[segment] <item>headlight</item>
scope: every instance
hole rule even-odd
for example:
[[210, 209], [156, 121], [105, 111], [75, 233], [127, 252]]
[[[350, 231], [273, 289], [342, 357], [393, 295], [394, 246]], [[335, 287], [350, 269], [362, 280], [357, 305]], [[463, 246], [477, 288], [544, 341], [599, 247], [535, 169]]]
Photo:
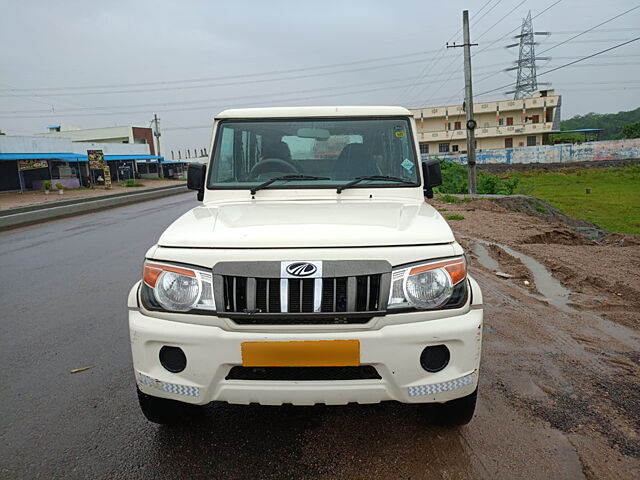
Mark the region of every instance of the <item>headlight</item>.
[[193, 310], [205, 310], [210, 311], [215, 310], [213, 291], [212, 273], [202, 270], [148, 262], [144, 264], [143, 287], [143, 298], [147, 307], [171, 311], [182, 312]]
[[413, 307], [420, 309], [433, 309], [445, 305], [451, 298], [458, 285], [466, 279], [466, 263], [464, 257], [457, 257], [452, 259], [436, 261], [419, 265], [397, 269], [392, 272], [392, 280], [388, 304], [388, 309]]

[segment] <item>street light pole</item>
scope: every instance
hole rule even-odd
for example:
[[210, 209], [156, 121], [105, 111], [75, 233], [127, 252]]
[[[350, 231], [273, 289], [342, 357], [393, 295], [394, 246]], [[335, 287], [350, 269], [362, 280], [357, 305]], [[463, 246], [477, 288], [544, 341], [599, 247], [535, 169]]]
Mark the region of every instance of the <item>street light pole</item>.
[[[161, 135], [159, 129], [159, 120], [156, 113], [154, 115], [154, 121], [153, 119], [154, 126], [154, 130], [153, 134], [156, 139], [156, 155], [159, 157], [161, 156], [160, 147], [160, 137]], [[161, 163], [160, 158], [158, 158], [158, 177], [162, 179], [162, 167]]]

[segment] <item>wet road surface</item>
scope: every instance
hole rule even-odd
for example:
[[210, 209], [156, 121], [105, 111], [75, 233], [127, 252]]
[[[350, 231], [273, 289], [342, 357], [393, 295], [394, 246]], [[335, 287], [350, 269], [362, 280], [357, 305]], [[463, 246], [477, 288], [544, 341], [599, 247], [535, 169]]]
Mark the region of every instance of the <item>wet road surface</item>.
[[[198, 425], [168, 428], [149, 423], [139, 413], [131, 364], [125, 302], [130, 286], [140, 278], [143, 255], [173, 219], [197, 204], [191, 193], [0, 234], [0, 282], [1, 287], [0, 356], [3, 367], [0, 385], [0, 473], [2, 478], [372, 478], [581, 478], [614, 473], [617, 478], [630, 477], [637, 464], [602, 435], [576, 436], [537, 410], [557, 405], [537, 375], [551, 383], [560, 375], [570, 386], [599, 369], [602, 375], [607, 373], [595, 360], [580, 367], [582, 373], [564, 372], [565, 361], [558, 356], [587, 355], [556, 330], [558, 322], [573, 321], [568, 315], [517, 290], [508, 291], [492, 274], [478, 266], [473, 271], [482, 286], [488, 305], [479, 404], [472, 424], [455, 430], [431, 426], [417, 407], [393, 403], [365, 406], [270, 407], [217, 404], [208, 407], [204, 421]], [[547, 329], [536, 325], [540, 318], [554, 318]], [[94, 367], [73, 375], [70, 370], [86, 366]], [[537, 348], [539, 338], [544, 338], [545, 348]], [[590, 453], [589, 463], [579, 451]]]

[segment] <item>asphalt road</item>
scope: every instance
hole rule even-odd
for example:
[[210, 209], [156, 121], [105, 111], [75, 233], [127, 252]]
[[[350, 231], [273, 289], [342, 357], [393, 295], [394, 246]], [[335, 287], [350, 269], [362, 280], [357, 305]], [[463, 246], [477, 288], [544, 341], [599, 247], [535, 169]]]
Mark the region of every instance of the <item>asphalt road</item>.
[[[390, 403], [368, 406], [265, 407], [216, 404], [208, 407], [203, 423], [187, 427], [160, 427], [145, 420], [138, 409], [131, 363], [125, 301], [131, 285], [140, 277], [143, 254], [172, 220], [196, 204], [195, 195], [187, 194], [59, 221], [0, 234], [0, 358], [3, 366], [0, 387], [0, 473], [3, 478], [249, 478], [583, 478], [582, 462], [565, 434], [516, 404], [505, 390], [505, 383], [512, 384], [526, 396], [532, 388], [511, 362], [525, 341], [519, 333], [514, 347], [509, 336], [500, 340], [485, 333], [485, 355], [478, 413], [469, 426], [453, 430], [430, 426], [417, 407]], [[488, 302], [499, 307], [501, 313], [488, 311], [492, 331], [511, 328], [512, 319], [526, 309], [533, 318], [542, 314], [559, 316], [563, 313], [538, 310], [553, 308], [539, 303], [525, 306], [526, 299], [501, 293], [491, 275], [477, 271]], [[88, 366], [93, 368], [71, 375], [70, 370]]]

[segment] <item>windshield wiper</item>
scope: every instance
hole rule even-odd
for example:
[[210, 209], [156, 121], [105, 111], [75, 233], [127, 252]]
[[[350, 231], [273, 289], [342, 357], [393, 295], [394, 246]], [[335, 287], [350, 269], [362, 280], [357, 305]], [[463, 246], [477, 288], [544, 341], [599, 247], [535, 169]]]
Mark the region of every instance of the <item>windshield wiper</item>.
[[353, 186], [365, 180], [383, 180], [413, 185], [416, 185], [415, 182], [410, 181], [398, 177], [377, 175], [371, 175], [367, 176], [359, 177], [343, 185], [338, 187], [336, 191], [338, 195], [344, 190]]
[[312, 176], [304, 175], [285, 175], [283, 176], [274, 177], [265, 182], [254, 187], [252, 187], [250, 191], [251, 195], [255, 195], [258, 190], [265, 189], [270, 185], [277, 181], [302, 180], [329, 180], [329, 177]]

